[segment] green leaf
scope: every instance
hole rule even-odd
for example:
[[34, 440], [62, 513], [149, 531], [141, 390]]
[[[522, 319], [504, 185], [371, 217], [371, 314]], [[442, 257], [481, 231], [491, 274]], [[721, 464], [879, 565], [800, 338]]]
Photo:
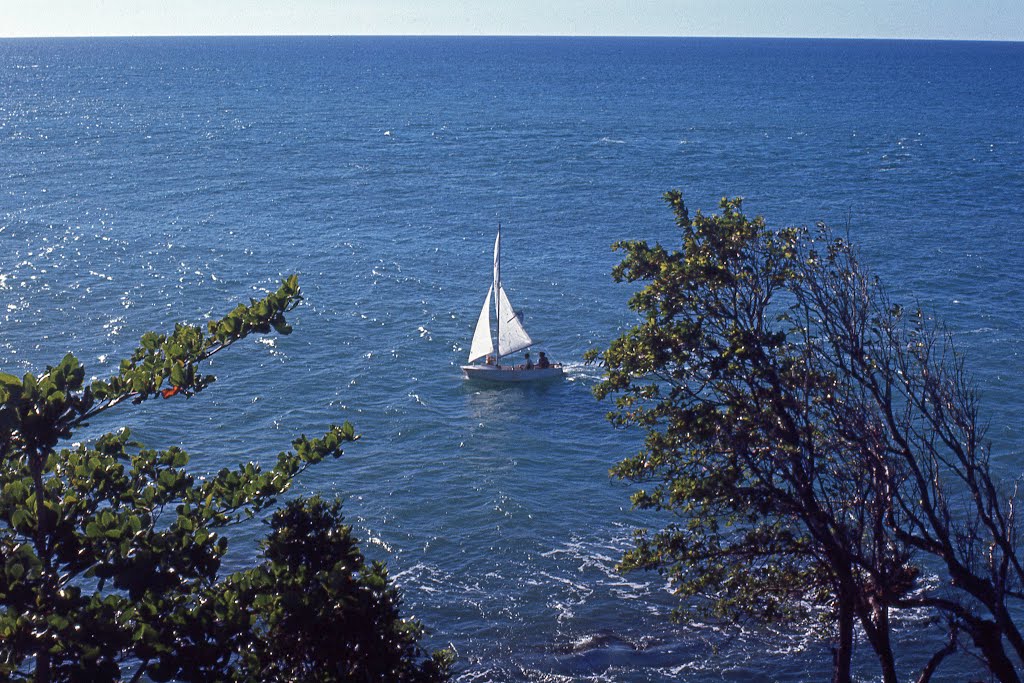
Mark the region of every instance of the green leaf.
[[11, 563], [9, 562], [6, 568], [8, 577], [15, 581], [20, 580], [25, 574], [25, 567], [19, 563]]
[[17, 508], [11, 514], [11, 525], [16, 529], [25, 529], [30, 518], [30, 514], [25, 508]]
[[184, 365], [180, 361], [172, 366], [169, 377], [172, 386], [181, 387], [189, 386], [186, 377]]

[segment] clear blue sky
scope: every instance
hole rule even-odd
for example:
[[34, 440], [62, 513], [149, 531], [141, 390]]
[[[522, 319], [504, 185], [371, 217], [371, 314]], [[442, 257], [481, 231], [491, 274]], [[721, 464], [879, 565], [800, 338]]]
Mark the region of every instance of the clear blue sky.
[[153, 35], [558, 35], [824, 37], [999, 40], [1024, 41], [1024, 0], [500, 0], [177, 0], [0, 0], [0, 37], [44, 36]]

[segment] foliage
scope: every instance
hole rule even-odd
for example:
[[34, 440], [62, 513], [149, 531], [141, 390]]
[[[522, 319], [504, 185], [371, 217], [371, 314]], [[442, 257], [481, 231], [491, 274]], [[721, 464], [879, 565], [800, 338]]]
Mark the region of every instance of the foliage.
[[[234, 586], [239, 577], [220, 578], [218, 573], [229, 544], [224, 529], [269, 509], [306, 467], [342, 454], [342, 444], [356, 438], [352, 425], [334, 426], [322, 438], [301, 437], [266, 470], [252, 461], [202, 478], [188, 472], [189, 454], [178, 448], [151, 451], [132, 441], [127, 428], [98, 438], [93, 445], [65, 445], [86, 422], [125, 402], [139, 404], [157, 397], [194, 396], [215, 380], [199, 371], [203, 362], [252, 333], [291, 332], [284, 315], [302, 300], [296, 276], [285, 279], [275, 293], [241, 306], [205, 327], [178, 324], [171, 335], [148, 333], [114, 376], [86, 384], [84, 366], [71, 354], [38, 376], [0, 374], [0, 637], [0, 678], [37, 681], [84, 680], [226, 680], [238, 675], [242, 650], [267, 623], [289, 613], [289, 604], [262, 611], [276, 599], [274, 582], [255, 582], [260, 589], [243, 601]], [[372, 624], [391, 633], [405, 629], [412, 643], [419, 634], [417, 625], [403, 623], [392, 608], [390, 622], [380, 619]], [[380, 570], [375, 586], [397, 606]], [[399, 656], [417, 654], [410, 645]]]
[[388, 584], [387, 570], [381, 562], [367, 563], [358, 548], [350, 527], [342, 524], [339, 501], [328, 503], [316, 498], [292, 501], [271, 520], [272, 533], [264, 543], [265, 562], [258, 568], [232, 577], [232, 584], [241, 587], [241, 593], [254, 596], [259, 617], [254, 639], [242, 660], [249, 680], [291, 680], [314, 681], [352, 680], [381, 682], [402, 681], [413, 683], [445, 680], [451, 657], [443, 651], [426, 660], [417, 644], [424, 630], [418, 623], [399, 619], [399, 593]]
[[[669, 512], [674, 520], [653, 534], [641, 533], [622, 566], [661, 570], [673, 580], [684, 609], [732, 619], [797, 620], [824, 608], [838, 641], [834, 680], [849, 681], [854, 623], [860, 626], [878, 659], [884, 681], [897, 680], [890, 625], [891, 609], [914, 606], [935, 610], [951, 623], [950, 644], [966, 632], [999, 680], [1017, 680], [999, 660], [1018, 635], [1006, 601], [1019, 599], [1020, 576], [1012, 499], [1000, 495], [988, 472], [988, 457], [976, 419], [976, 398], [949, 337], [922, 314], [907, 315], [861, 267], [851, 246], [825, 227], [769, 230], [762, 218], [749, 219], [741, 213], [741, 199], [721, 200], [722, 215], [690, 215], [679, 192], [666, 193], [681, 233], [681, 249], [672, 251], [637, 240], [614, 245], [626, 255], [612, 273], [616, 280], [646, 283], [629, 301], [641, 320], [599, 356], [608, 371], [596, 394], [615, 398], [614, 424], [645, 429], [644, 448], [612, 470], [615, 476], [651, 485], [633, 496], [635, 506]], [[945, 565], [940, 587], [930, 591], [919, 580], [923, 566]], [[943, 646], [920, 674], [925, 680], [953, 648]], [[959, 491], [967, 504], [952, 504]]]

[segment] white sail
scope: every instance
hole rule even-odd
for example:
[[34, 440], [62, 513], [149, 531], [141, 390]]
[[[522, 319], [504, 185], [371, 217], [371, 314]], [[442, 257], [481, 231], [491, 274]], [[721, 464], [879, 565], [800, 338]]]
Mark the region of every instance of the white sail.
[[493, 353], [493, 343], [491, 335], [489, 312], [492, 295], [493, 286], [488, 291], [479, 317], [476, 326], [471, 346], [470, 354], [468, 360], [470, 363]]
[[[518, 315], [514, 310], [508, 299], [503, 286], [499, 284], [498, 295], [498, 308], [501, 318], [498, 328], [498, 349], [500, 355], [510, 354], [528, 347], [534, 343], [522, 325]], [[476, 342], [474, 336], [474, 347]]]

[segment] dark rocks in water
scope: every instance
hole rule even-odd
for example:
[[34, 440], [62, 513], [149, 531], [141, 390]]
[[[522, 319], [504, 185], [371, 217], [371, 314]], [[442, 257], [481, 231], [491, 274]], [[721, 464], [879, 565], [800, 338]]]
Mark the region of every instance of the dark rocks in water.
[[681, 641], [635, 642], [609, 629], [603, 629], [584, 635], [559, 647], [554, 658], [555, 665], [551, 668], [553, 673], [572, 675], [599, 673], [612, 669], [658, 668], [676, 666], [687, 659], [686, 652], [690, 649]]

